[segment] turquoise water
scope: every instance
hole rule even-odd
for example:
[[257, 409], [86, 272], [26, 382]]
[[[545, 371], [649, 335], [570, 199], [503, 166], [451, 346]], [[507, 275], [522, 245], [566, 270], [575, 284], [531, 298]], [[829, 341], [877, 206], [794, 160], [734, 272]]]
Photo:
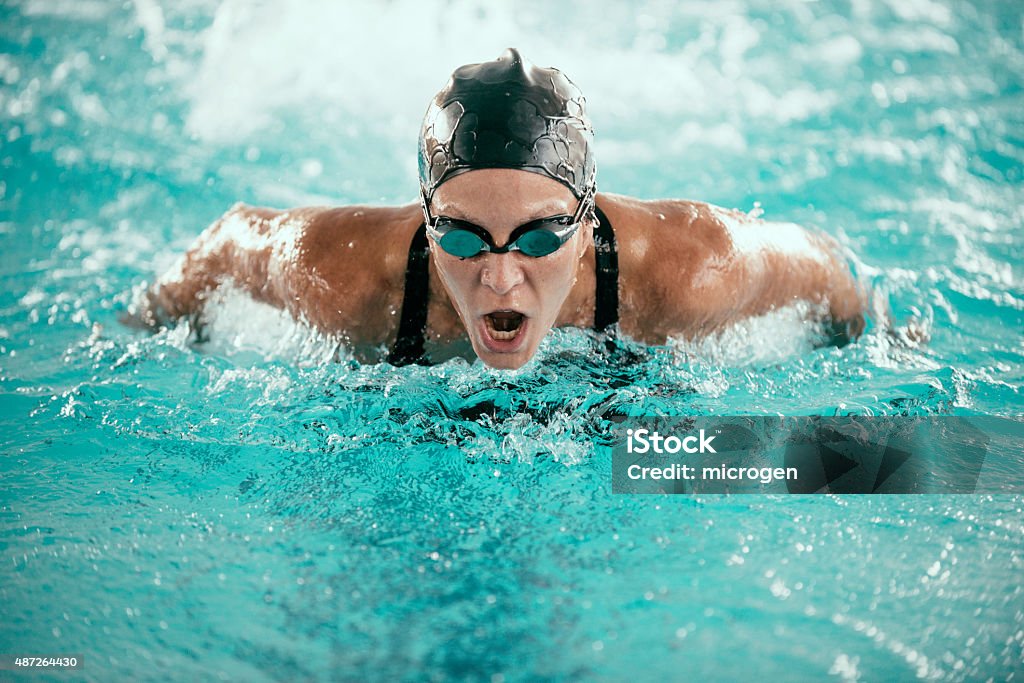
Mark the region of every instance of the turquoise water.
[[[1024, 668], [1024, 513], [1022, 496], [612, 496], [608, 417], [623, 414], [1021, 414], [1024, 377], [1024, 192], [1024, 25], [1019, 3], [855, 2], [586, 6], [523, 4], [516, 11], [474, 3], [179, 3], [28, 0], [0, 8], [0, 478], [0, 653], [81, 654], [81, 679], [313, 680], [726, 679], [759, 675], [766, 680], [1009, 680]], [[210, 310], [211, 341], [194, 345], [187, 325], [149, 337], [119, 326], [117, 312], [230, 204], [401, 203], [414, 198], [416, 131], [427, 100], [457, 64], [493, 58], [509, 45], [565, 70], [586, 91], [598, 137], [599, 182], [602, 189], [644, 197], [691, 197], [824, 229], [859, 256], [858, 274], [874, 291], [869, 334], [848, 348], [815, 349], [792, 311], [751, 322], [706, 343], [632, 348], [637, 358], [605, 357], [585, 331], [558, 331], [524, 370], [506, 374], [458, 361], [427, 369], [330, 362], [334, 346], [298, 324], [227, 291]], [[898, 327], [913, 318], [931, 334], [926, 345], [907, 340]]]

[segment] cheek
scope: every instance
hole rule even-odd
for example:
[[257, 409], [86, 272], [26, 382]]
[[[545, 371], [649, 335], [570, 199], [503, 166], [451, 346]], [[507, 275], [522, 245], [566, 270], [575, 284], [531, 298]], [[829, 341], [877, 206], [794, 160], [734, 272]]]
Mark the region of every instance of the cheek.
[[452, 300], [458, 305], [457, 299], [461, 299], [471, 292], [478, 280], [479, 274], [471, 262], [461, 260], [448, 254], [444, 254], [435, 260], [439, 279]]
[[557, 268], [554, 269], [557, 274], [558, 281], [569, 287], [573, 285], [576, 279], [581, 258], [583, 253], [585, 253], [585, 247], [581, 248], [566, 249], [557, 253], [558, 259]]
[[549, 292], [559, 292], [571, 283], [571, 270], [566, 263], [560, 263], [554, 268], [546, 269], [542, 275], [537, 278], [538, 283], [543, 286], [542, 291]]
[[531, 279], [534, 285], [534, 289], [545, 294], [544, 299], [550, 303], [553, 308], [560, 308], [565, 299], [568, 295], [576, 279], [575, 254], [571, 249], [563, 253], [558, 253], [556, 261], [545, 263], [543, 268], [536, 268]]

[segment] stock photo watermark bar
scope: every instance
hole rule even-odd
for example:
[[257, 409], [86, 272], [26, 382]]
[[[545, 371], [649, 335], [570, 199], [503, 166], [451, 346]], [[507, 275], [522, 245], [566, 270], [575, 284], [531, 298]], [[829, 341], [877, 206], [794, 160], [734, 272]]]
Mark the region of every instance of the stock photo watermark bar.
[[760, 416], [701, 417], [656, 417], [625, 418], [613, 427], [612, 462], [613, 494], [781, 493], [800, 494], [968, 494], [1024, 492], [1024, 418], [980, 416], [909, 416], [784, 417]]

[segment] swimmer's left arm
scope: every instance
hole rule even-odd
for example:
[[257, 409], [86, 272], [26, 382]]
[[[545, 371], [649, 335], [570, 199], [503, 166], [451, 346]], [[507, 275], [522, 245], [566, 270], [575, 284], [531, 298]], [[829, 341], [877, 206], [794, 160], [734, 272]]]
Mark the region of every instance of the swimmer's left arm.
[[823, 306], [826, 310], [822, 320], [830, 343], [841, 346], [860, 336], [865, 327], [865, 295], [863, 289], [858, 286], [837, 245], [824, 235], [808, 233], [808, 240], [812, 254], [796, 255], [769, 250], [763, 256], [765, 268], [760, 284], [759, 306], [768, 310], [802, 301]]
[[[825, 325], [832, 344], [842, 345], [864, 332], [865, 295], [854, 279], [836, 242], [826, 235], [809, 231], [795, 224], [766, 222], [737, 211], [729, 211], [705, 204], [691, 203], [693, 217], [685, 231], [687, 241], [671, 264], [661, 266], [682, 274], [662, 273], [660, 279], [671, 282], [676, 277], [681, 278], [679, 318], [672, 326], [685, 334], [702, 335], [751, 317], [801, 302], [808, 302]], [[676, 263], [689, 264], [680, 268]]]
[[864, 330], [865, 293], [855, 280], [836, 241], [823, 233], [813, 232], [791, 223], [772, 223], [751, 218], [737, 212], [719, 212], [718, 216], [729, 235], [737, 265], [736, 272], [746, 290], [745, 314], [757, 315], [803, 301], [819, 307], [831, 343], [842, 345], [859, 336]]

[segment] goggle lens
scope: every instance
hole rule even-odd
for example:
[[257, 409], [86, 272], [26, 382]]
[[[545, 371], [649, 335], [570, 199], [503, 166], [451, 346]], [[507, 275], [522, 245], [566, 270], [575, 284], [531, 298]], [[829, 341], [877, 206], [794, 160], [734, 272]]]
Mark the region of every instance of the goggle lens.
[[487, 247], [486, 243], [477, 235], [469, 230], [459, 229], [454, 229], [447, 233], [440, 239], [438, 243], [447, 253], [460, 258], [470, 258], [477, 255]]
[[520, 251], [526, 255], [532, 257], [542, 257], [550, 254], [558, 250], [562, 244], [561, 240], [554, 233], [547, 229], [540, 228], [529, 231], [519, 237], [516, 241]]

